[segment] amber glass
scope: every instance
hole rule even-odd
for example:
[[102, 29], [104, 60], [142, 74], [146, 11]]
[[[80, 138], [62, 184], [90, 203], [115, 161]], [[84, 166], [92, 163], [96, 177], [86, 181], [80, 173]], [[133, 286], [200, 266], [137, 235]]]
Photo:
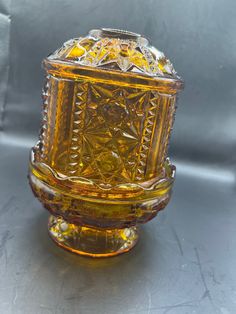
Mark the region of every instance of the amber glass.
[[136, 34], [119, 30], [103, 29], [91, 31], [88, 36], [72, 40], [43, 61], [47, 74], [43, 94], [43, 120], [39, 140], [31, 152], [29, 178], [32, 189], [44, 206], [51, 214], [49, 221], [49, 234], [58, 245], [75, 253], [96, 257], [116, 255], [130, 250], [135, 244], [138, 238], [137, 224], [148, 222], [169, 202], [175, 171], [167, 158], [167, 149], [175, 111], [176, 92], [182, 88], [182, 82], [177, 75], [168, 59], [160, 52], [148, 44], [147, 40]]

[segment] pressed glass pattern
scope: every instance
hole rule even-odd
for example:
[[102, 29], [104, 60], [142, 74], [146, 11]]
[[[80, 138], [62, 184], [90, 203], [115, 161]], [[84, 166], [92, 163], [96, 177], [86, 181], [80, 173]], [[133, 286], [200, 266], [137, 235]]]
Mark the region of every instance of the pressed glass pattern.
[[110, 29], [92, 30], [87, 37], [71, 40], [43, 61], [47, 74], [43, 91], [43, 117], [39, 140], [31, 153], [29, 177], [31, 186], [35, 194], [52, 215], [49, 221], [49, 232], [54, 241], [60, 246], [79, 254], [99, 257], [116, 255], [127, 251], [135, 245], [138, 237], [136, 224], [147, 222], [166, 206], [169, 200], [175, 172], [175, 167], [171, 165], [167, 157], [167, 148], [175, 111], [176, 94], [183, 85], [170, 62], [161, 52], [149, 45], [146, 39], [134, 33]]

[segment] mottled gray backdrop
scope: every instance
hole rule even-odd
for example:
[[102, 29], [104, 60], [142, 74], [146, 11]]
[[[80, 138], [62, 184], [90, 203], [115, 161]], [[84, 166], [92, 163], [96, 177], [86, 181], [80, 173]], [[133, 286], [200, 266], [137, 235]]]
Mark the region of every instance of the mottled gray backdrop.
[[[232, 0], [41, 0], [0, 0], [0, 165], [1, 169], [0, 190], [0, 263], [1, 272], [0, 291], [0, 313], [7, 313], [155, 313], [214, 313], [236, 314], [236, 243], [235, 239], [236, 215], [235, 193], [236, 123], [236, 1]], [[160, 214], [159, 218], [147, 225], [140, 245], [129, 255], [112, 259], [105, 263], [71, 256], [55, 248], [46, 236], [46, 215], [32, 195], [26, 182], [28, 148], [36, 142], [41, 116], [41, 90], [43, 79], [41, 60], [68, 39], [85, 34], [91, 29], [101, 27], [121, 28], [140, 33], [149, 38], [154, 46], [165, 53], [173, 63], [175, 68], [185, 81], [185, 90], [181, 93], [169, 153], [179, 167], [173, 199], [167, 210]]]

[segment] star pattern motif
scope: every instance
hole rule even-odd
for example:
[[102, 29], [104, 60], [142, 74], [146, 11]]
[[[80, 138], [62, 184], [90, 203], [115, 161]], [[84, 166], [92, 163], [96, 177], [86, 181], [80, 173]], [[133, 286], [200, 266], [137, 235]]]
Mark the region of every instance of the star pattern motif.
[[70, 40], [63, 44], [63, 46], [50, 55], [49, 59], [69, 60], [74, 62], [78, 65], [117, 70], [124, 72], [142, 73], [148, 76], [156, 77], [155, 76], [161, 77], [165, 76], [170, 77], [177, 77], [177, 74], [170, 61], [163, 53], [152, 46], [145, 44], [141, 41], [125, 40], [118, 38], [95, 38], [89, 35], [88, 36]]
[[[140, 173], [139, 167], [145, 168], [145, 159], [141, 165], [139, 156], [143, 146], [149, 149], [147, 141], [145, 141], [147, 129], [151, 138], [152, 129], [148, 129], [153, 127], [150, 118], [150, 109], [154, 100], [150, 101], [150, 97], [154, 97], [150, 91], [144, 91], [133, 88], [127, 88], [108, 85], [105, 86], [101, 83], [88, 83], [84, 84], [78, 84], [77, 98], [76, 102], [70, 156], [71, 160], [70, 169], [71, 174], [110, 184], [117, 183], [131, 182], [136, 178], [142, 178], [144, 174]], [[143, 152], [144, 157], [146, 152]]]

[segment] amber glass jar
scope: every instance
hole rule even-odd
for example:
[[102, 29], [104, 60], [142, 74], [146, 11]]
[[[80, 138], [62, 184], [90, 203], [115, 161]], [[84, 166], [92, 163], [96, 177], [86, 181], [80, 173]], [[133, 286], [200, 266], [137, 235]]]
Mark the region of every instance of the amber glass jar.
[[47, 74], [43, 94], [43, 118], [39, 141], [31, 152], [29, 178], [33, 192], [51, 214], [49, 221], [49, 234], [58, 245], [76, 253], [95, 257], [116, 255], [127, 251], [135, 245], [138, 237], [137, 225], [148, 221], [156, 216], [157, 212], [165, 207], [169, 201], [176, 168], [171, 165], [167, 157], [167, 149], [175, 111], [176, 93], [184, 86], [170, 62], [162, 53], [150, 45], [146, 39], [135, 33], [111, 29], [91, 30], [88, 35], [68, 41], [58, 50], [45, 59], [43, 64]]

